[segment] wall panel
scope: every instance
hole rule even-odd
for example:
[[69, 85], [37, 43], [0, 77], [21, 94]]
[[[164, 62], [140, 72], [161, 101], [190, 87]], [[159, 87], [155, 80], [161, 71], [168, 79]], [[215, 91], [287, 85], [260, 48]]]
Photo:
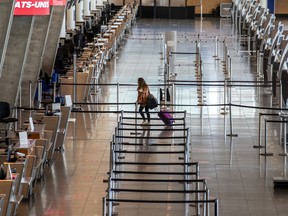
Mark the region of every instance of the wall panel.
[[[233, 1], [231, 0], [202, 0], [203, 4], [203, 14], [207, 14], [211, 13], [212, 9], [216, 8], [218, 6], [222, 3], [230, 3]], [[275, 13], [278, 14], [288, 14], [288, 1], [286, 0], [276, 0], [275, 3]], [[200, 0], [187, 0], [187, 5], [190, 6], [200, 5]], [[195, 9], [195, 13], [198, 14], [200, 14], [200, 7], [196, 7]]]
[[185, 0], [171, 0], [170, 2], [170, 6], [175, 7], [185, 7]]
[[[202, 0], [203, 12], [203, 14], [211, 14], [212, 9], [214, 9], [222, 3], [230, 3], [233, 1], [231, 0]], [[195, 8], [195, 12], [196, 14], [200, 14], [200, 0], [187, 0], [187, 5], [190, 6], [198, 6], [196, 7]]]
[[275, 3], [275, 12], [276, 16], [278, 14], [288, 14], [288, 4], [287, 0], [276, 0]]

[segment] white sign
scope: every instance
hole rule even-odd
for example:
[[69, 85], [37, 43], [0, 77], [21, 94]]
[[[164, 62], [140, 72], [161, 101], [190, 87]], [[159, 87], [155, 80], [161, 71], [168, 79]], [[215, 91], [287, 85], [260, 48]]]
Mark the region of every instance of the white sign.
[[28, 138], [27, 132], [23, 131], [25, 132], [19, 132], [19, 134], [20, 146], [24, 147], [28, 147], [28, 141], [29, 143]]
[[34, 125], [32, 117], [29, 117], [29, 122], [30, 130], [33, 131], [34, 131]]
[[71, 95], [65, 95], [65, 105], [70, 107], [71, 105], [72, 107], [72, 102]]
[[52, 103], [52, 111], [60, 111], [60, 103]]

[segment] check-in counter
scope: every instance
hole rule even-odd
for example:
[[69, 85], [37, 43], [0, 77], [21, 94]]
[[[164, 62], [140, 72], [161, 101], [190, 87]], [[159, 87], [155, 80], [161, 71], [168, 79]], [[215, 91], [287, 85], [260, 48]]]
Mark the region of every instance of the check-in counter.
[[17, 141], [14, 148], [19, 152], [20, 152], [26, 155], [31, 155], [34, 150], [35, 144], [35, 139], [29, 139], [28, 142], [27, 146], [26, 144], [24, 145], [19, 142], [21, 141]]
[[113, 25], [120, 27], [122, 24], [122, 22], [114, 22]]
[[[67, 75], [69, 76], [65, 77], [61, 77], [60, 79], [61, 85], [61, 96], [70, 95], [73, 97], [73, 91], [74, 86], [72, 85], [64, 85], [67, 84], [72, 84], [74, 83], [73, 72], [68, 72]], [[77, 97], [76, 100], [73, 98], [73, 102], [81, 103], [83, 102], [85, 98], [86, 86], [84, 85], [77, 85], [76, 88], [77, 93]], [[88, 82], [89, 72], [87, 71], [83, 72], [77, 72], [76, 75], [77, 75], [76, 82], [78, 84], [88, 84]]]
[[51, 142], [52, 144], [50, 148], [47, 153], [47, 162], [52, 161], [54, 153], [57, 137], [58, 133], [56, 132], [59, 130], [59, 126], [60, 122], [61, 112], [59, 115], [49, 116], [43, 116], [42, 120], [45, 125], [45, 129], [49, 131], [52, 131], [51, 138]]
[[[10, 168], [14, 170], [19, 175], [19, 179], [15, 185], [14, 190], [15, 195], [20, 195], [24, 197], [24, 198], [28, 198], [33, 192], [32, 187], [33, 182], [37, 177], [44, 162], [44, 151], [42, 146], [37, 146], [36, 144], [37, 140], [33, 139], [29, 139], [27, 144], [21, 144], [19, 140], [15, 136], [15, 139], [10, 139], [10, 143], [15, 143], [14, 149], [20, 153], [25, 154], [25, 156], [20, 155], [16, 162], [8, 162], [10, 163], [5, 162], [4, 165], [5, 169], [8, 169], [8, 163]], [[14, 209], [18, 204], [14, 202]], [[6, 158], [7, 160], [7, 155]]]
[[5, 198], [1, 212], [0, 212], [2, 216], [15, 215], [16, 213], [16, 211], [23, 197], [22, 195], [15, 194], [15, 188], [17, 185], [19, 181], [19, 174], [15, 173], [12, 174], [12, 179], [0, 180], [0, 192], [5, 195]]
[[[25, 130], [27, 133], [29, 141], [27, 145], [24, 145], [17, 141], [15, 148], [18, 152], [25, 154], [27, 158], [22, 162], [17, 162], [10, 166], [16, 169], [18, 174], [14, 180], [0, 180], [0, 207], [5, 213], [9, 212], [8, 215], [13, 215], [20, 201], [20, 197], [28, 198], [33, 192], [33, 184], [34, 180], [40, 177], [44, 174], [44, 165], [46, 161], [50, 161], [52, 160], [55, 148], [58, 149], [62, 149], [66, 137], [67, 127], [71, 111], [71, 107], [61, 107], [61, 114], [58, 116], [43, 116], [43, 113], [39, 114], [39, 118], [44, 124], [34, 124], [34, 130], [31, 130], [28, 125], [24, 125]], [[107, 58], [107, 52], [111, 52], [112, 48], [120, 35], [123, 31], [127, 22], [129, 22], [126, 11], [126, 7], [123, 7], [114, 17], [110, 25], [110, 29], [107, 25], [107, 31], [96, 38], [94, 43], [88, 44], [88, 47], [85, 47], [81, 57], [78, 57], [76, 65], [79, 67], [84, 68], [84, 72], [77, 72], [76, 75], [77, 84], [90, 84], [96, 70], [103, 69], [99, 66], [100, 62], [103, 66]], [[70, 95], [73, 97], [73, 85], [62, 85], [63, 84], [73, 84], [74, 81], [72, 72], [68, 72], [66, 76], [60, 78], [61, 82], [61, 88], [60, 92], [61, 96]], [[77, 96], [73, 102], [83, 102], [85, 98], [88, 98], [91, 91], [90, 86], [81, 85], [76, 86]], [[84, 23], [77, 23], [78, 28], [83, 28]], [[7, 158], [7, 156], [1, 155], [1, 160], [3, 157], [3, 163]], [[96, 13], [101, 13], [102, 8], [97, 8]], [[3, 208], [1, 205], [1, 197], [4, 201], [2, 202]], [[4, 196], [1, 195], [3, 192]]]
[[20, 144], [20, 141], [17, 142], [14, 148], [18, 152], [20, 152], [26, 155], [26, 158], [29, 154], [31, 156], [35, 156], [35, 160], [33, 166], [33, 171], [31, 176], [28, 176], [34, 179], [35, 179], [40, 177], [41, 169], [42, 168], [45, 161], [45, 146], [37, 145], [35, 144], [39, 141], [36, 139], [29, 139], [28, 141], [28, 145], [26, 145]]
[[0, 194], [0, 214], [1, 214], [3, 209], [6, 196], [5, 194]]
[[112, 29], [108, 29], [106, 32], [106, 33], [111, 34], [109, 33], [113, 34], [113, 37], [115, 35], [116, 31]]
[[97, 42], [100, 43], [108, 44], [108, 39], [106, 38], [99, 38], [98, 37]]
[[117, 37], [119, 33], [119, 30], [118, 32], [119, 26], [117, 25], [111, 25], [110, 27], [113, 31], [114, 29]]
[[[81, 68], [82, 72], [77, 72], [77, 76], [76, 81], [77, 84], [85, 84], [98, 83], [93, 81], [93, 78], [99, 77], [99, 75], [103, 69], [106, 62], [108, 60], [116, 53], [117, 49], [121, 44], [125, 31], [126, 33], [126, 28], [131, 28], [131, 24], [132, 17], [128, 18], [129, 13], [131, 16], [131, 6], [127, 7], [125, 4], [109, 21], [109, 24], [101, 26], [102, 33], [93, 38], [94, 43], [91, 42], [86, 45], [88, 46], [83, 48], [84, 51], [81, 56], [77, 58], [76, 63], [77, 69]], [[68, 70], [67, 76], [60, 78], [61, 83], [61, 87], [60, 96], [69, 95], [73, 96], [73, 85], [64, 85], [67, 84], [74, 84], [73, 73], [70, 69], [70, 73]], [[86, 86], [82, 86], [78, 85], [80, 86], [76, 86], [77, 96], [73, 101], [79, 103], [83, 102], [86, 97], [88, 99], [91, 88]], [[101, 10], [101, 8], [98, 8], [97, 11]], [[88, 67], [87, 70], [84, 68]]]
[[[41, 139], [43, 137], [45, 128], [45, 124], [34, 124], [34, 128], [32, 130], [29, 126], [29, 124], [23, 124], [23, 127], [27, 133], [28, 139]], [[16, 133], [19, 132], [21, 131], [16, 131]]]
[[71, 107], [65, 106], [61, 106], [61, 116], [60, 121], [59, 128], [57, 132], [58, 133], [56, 141], [55, 149], [57, 150], [61, 150], [63, 149], [63, 145], [66, 137], [68, 125], [68, 121], [70, 117], [71, 111]]
[[118, 18], [114, 21], [122, 23], [123, 21], [124, 23], [124, 19], [122, 18]]
[[[36, 113], [34, 116], [35, 119], [40, 120], [45, 124], [45, 128], [44, 133], [42, 139], [38, 140], [35, 140], [35, 145], [38, 147], [42, 147], [44, 152], [43, 153], [43, 157], [46, 159], [42, 162], [49, 162], [51, 161], [54, 154], [55, 147], [57, 136], [57, 132], [59, 128], [60, 119], [61, 115], [61, 112], [57, 113], [53, 113], [55, 114], [52, 116], [47, 116], [46, 117], [44, 113]], [[37, 155], [38, 155], [42, 153], [41, 149], [40, 148], [33, 152], [36, 154]]]
[[104, 49], [105, 43], [101, 42], [96, 42], [98, 43], [94, 43], [94, 46], [98, 48], [98, 50], [102, 50], [103, 47]]
[[13, 190], [13, 194], [16, 195], [20, 195], [22, 190], [21, 183], [22, 178], [24, 175], [25, 170], [27, 165], [27, 160], [23, 160], [25, 161], [10, 162], [6, 162], [3, 164], [4, 170], [13, 169], [15, 174], [16, 173], [17, 173], [19, 178], [15, 179], [15, 184]]
[[113, 35], [112, 33], [105, 33], [104, 32], [103, 37], [109, 40], [110, 39], [112, 39]]
[[3, 194], [5, 195], [5, 199], [3, 205], [3, 207], [1, 212], [1, 216], [11, 215], [10, 208], [11, 210], [11, 206], [10, 201], [13, 195], [13, 190], [14, 180], [0, 180], [0, 188], [1, 194]]
[[25, 171], [23, 175], [23, 177], [21, 181], [21, 188], [22, 186], [21, 192], [21, 196], [22, 194], [24, 198], [28, 198], [33, 192], [32, 187], [33, 189], [33, 183], [34, 179], [35, 179], [33, 175], [34, 171], [34, 167], [36, 160], [36, 156], [34, 155], [27, 155], [26, 157], [27, 163], [26, 161], [27, 165]]
[[[12, 186], [12, 191], [11, 191], [9, 199], [7, 201], [9, 200], [9, 203], [8, 203], [6, 215], [15, 215], [17, 210], [18, 206], [22, 200], [23, 196], [21, 193], [21, 188], [22, 190], [21, 184], [21, 180], [23, 175], [24, 165], [23, 163], [4, 163], [4, 168], [7, 172], [6, 181], [10, 181], [11, 180], [13, 181]], [[12, 177], [9, 177], [8, 172], [10, 172], [11, 176]], [[13, 174], [12, 172], [13, 169]], [[0, 190], [1, 192], [1, 188]]]

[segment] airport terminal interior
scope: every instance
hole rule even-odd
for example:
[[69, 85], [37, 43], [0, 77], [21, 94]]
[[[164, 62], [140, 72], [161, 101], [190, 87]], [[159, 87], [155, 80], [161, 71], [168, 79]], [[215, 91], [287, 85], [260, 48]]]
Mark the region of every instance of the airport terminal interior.
[[[50, 0], [48, 6], [35, 3], [33, 13], [47, 13], [47, 15], [31, 14], [20, 0], [1, 0], [0, 8], [0, 216], [171, 216], [283, 216], [288, 215], [287, 133], [288, 103], [288, 6], [277, 1], [237, 0], [233, 1], [217, 0], [206, 1], [198, 0], [169, 1], [91, 0], [76, 1]], [[149, 92], [157, 101], [157, 106], [149, 109], [151, 121], [144, 123], [139, 113], [138, 94], [138, 78], [143, 78], [149, 87]]]

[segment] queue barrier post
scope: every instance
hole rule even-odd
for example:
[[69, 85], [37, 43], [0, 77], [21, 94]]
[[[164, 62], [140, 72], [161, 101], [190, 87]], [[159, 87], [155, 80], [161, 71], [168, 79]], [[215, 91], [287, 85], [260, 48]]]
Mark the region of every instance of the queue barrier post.
[[136, 135], [135, 138], [135, 143], [137, 143], [137, 135], [140, 135], [142, 133], [138, 132], [138, 131], [137, 127], [138, 129], [137, 124], [137, 112], [138, 104], [136, 101], [135, 106], [135, 132], [131, 132], [130, 134], [132, 135]]
[[273, 156], [273, 153], [268, 153], [267, 150], [267, 124], [268, 120], [266, 119], [265, 118], [264, 127], [264, 135], [265, 139], [264, 140], [264, 148], [265, 146], [264, 150], [265, 149], [264, 153], [259, 154], [262, 156]]
[[238, 137], [238, 134], [234, 134], [233, 131], [233, 125], [232, 110], [232, 104], [231, 106], [232, 102], [231, 104], [232, 100], [232, 85], [230, 80], [230, 84], [229, 99], [229, 114], [230, 130], [230, 134], [227, 134], [227, 136], [234, 137]]

